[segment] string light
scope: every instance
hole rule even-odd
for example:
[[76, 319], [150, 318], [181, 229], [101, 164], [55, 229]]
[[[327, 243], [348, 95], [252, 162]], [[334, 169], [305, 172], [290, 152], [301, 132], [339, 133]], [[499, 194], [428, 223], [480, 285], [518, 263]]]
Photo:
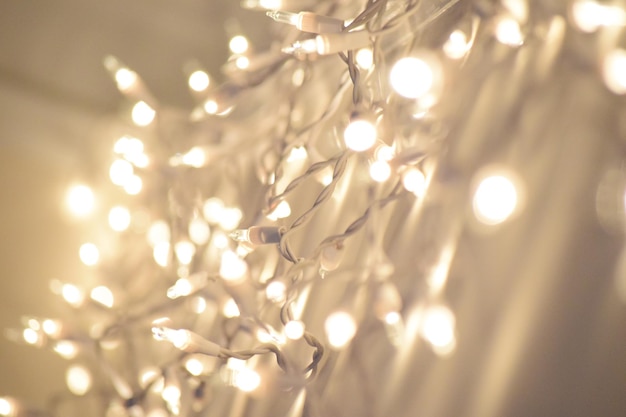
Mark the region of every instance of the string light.
[[493, 225], [501, 223], [508, 219], [514, 212], [518, 204], [518, 193], [514, 182], [509, 178], [503, 175], [493, 175], [485, 178], [480, 182], [474, 194], [473, 203], [474, 212], [479, 221], [489, 225]]
[[112, 308], [114, 304], [114, 296], [112, 292], [108, 287], [104, 286], [97, 286], [91, 290], [90, 294], [90, 298], [95, 301], [104, 306], [110, 308]]
[[13, 402], [10, 398], [4, 397], [0, 397], [0, 416], [13, 416], [16, 410]]
[[325, 329], [329, 344], [333, 347], [339, 349], [344, 347], [352, 340], [356, 333], [357, 327], [356, 321], [354, 319], [350, 314], [344, 311], [336, 311], [328, 316], [325, 322]]
[[229, 42], [229, 48], [233, 54], [242, 54], [247, 51], [249, 47], [249, 43], [246, 37], [242, 35], [235, 35]]
[[131, 221], [131, 216], [130, 212], [126, 207], [120, 206], [115, 206], [109, 211], [108, 218], [109, 225], [114, 231], [121, 232], [127, 230], [130, 225]]
[[200, 92], [204, 91], [209, 87], [210, 83], [210, 79], [208, 74], [204, 71], [200, 70], [197, 70], [190, 74], [188, 79], [188, 83], [190, 88], [196, 92]]
[[350, 121], [344, 131], [344, 140], [347, 147], [352, 150], [359, 152], [365, 151], [371, 148], [375, 144], [377, 137], [377, 133], [376, 128], [373, 123], [366, 119], [357, 117]]
[[87, 185], [72, 185], [69, 189], [66, 196], [66, 203], [69, 210], [72, 214], [78, 217], [85, 217], [93, 211], [95, 204], [95, 199], [93, 191]]
[[66, 374], [66, 382], [69, 389], [73, 394], [80, 396], [84, 395], [90, 390], [92, 383], [92, 378], [91, 374], [87, 368], [81, 365], [72, 365], [67, 369]]
[[132, 119], [134, 123], [138, 126], [142, 127], [150, 125], [153, 121], [156, 115], [156, 111], [149, 105], [143, 101], [139, 101], [133, 106], [131, 114]]
[[97, 264], [100, 257], [100, 253], [96, 245], [92, 243], [86, 243], [80, 246], [79, 253], [80, 259], [85, 265], [89, 266], [93, 266]]

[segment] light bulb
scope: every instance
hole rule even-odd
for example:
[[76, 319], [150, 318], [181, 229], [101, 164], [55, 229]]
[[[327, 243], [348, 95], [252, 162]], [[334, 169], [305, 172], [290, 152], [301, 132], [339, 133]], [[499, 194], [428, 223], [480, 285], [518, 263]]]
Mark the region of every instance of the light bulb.
[[9, 417], [14, 415], [15, 413], [15, 406], [13, 400], [9, 398], [5, 397], [0, 397], [0, 416], [5, 416]]
[[218, 198], [214, 197], [206, 200], [203, 205], [203, 214], [206, 220], [211, 224], [215, 224], [219, 223], [221, 217], [225, 207], [223, 201]]
[[229, 48], [233, 54], [242, 54], [247, 51], [249, 47], [249, 43], [246, 37], [242, 35], [237, 35], [230, 39], [229, 44]]
[[149, 243], [153, 247], [162, 242], [169, 242], [170, 238], [170, 227], [165, 221], [161, 220], [157, 220], [151, 224], [148, 230], [147, 234], [147, 238]]
[[198, 168], [205, 166], [207, 158], [206, 159], [206, 154], [203, 148], [197, 146], [192, 148], [186, 153], [182, 157], [182, 163], [189, 166], [193, 167]]
[[112, 292], [108, 287], [104, 286], [98, 286], [93, 288], [90, 294], [91, 299], [108, 308], [112, 308], [114, 304], [114, 296]]
[[416, 57], [405, 57], [397, 61], [393, 66], [390, 73], [390, 83], [393, 89], [400, 95], [407, 98], [414, 99], [423, 97], [433, 89], [435, 82], [435, 73], [433, 67], [426, 60]]
[[285, 324], [285, 328], [284, 329], [286, 337], [292, 340], [296, 340], [300, 339], [304, 335], [305, 327], [303, 322], [296, 320], [291, 320]]
[[125, 160], [121, 159], [116, 159], [111, 165], [109, 171], [109, 176], [112, 183], [119, 186], [123, 186], [134, 174], [134, 169], [131, 163]]
[[496, 24], [495, 33], [497, 40], [503, 44], [510, 46], [515, 47], [522, 45], [524, 41], [520, 26], [517, 21], [510, 17], [501, 17]]
[[245, 392], [251, 392], [258, 388], [261, 382], [260, 375], [256, 372], [248, 368], [244, 368], [235, 372], [234, 375], [233, 385]]
[[518, 195], [516, 187], [513, 181], [509, 178], [503, 175], [493, 175], [483, 179], [478, 186], [473, 197], [473, 206], [474, 212], [478, 220], [487, 225], [493, 225], [501, 223], [508, 219], [514, 212], [518, 204]]
[[178, 260], [181, 264], [186, 265], [190, 264], [195, 254], [196, 250], [195, 245], [188, 241], [184, 240], [176, 243], [174, 249], [176, 256]]
[[240, 56], [236, 58], [235, 62], [235, 66], [239, 69], [243, 70], [247, 69], [250, 65], [250, 61], [248, 57], [244, 56]]
[[626, 94], [626, 50], [622, 49], [614, 49], [605, 56], [603, 63], [603, 75], [605, 83], [610, 90], [617, 94]]
[[61, 328], [61, 326], [56, 320], [50, 319], [45, 319], [42, 323], [42, 329], [46, 335], [54, 337], [57, 336]]
[[430, 306], [424, 313], [423, 321], [421, 327], [421, 334], [433, 347], [437, 353], [447, 353], [454, 348], [455, 340], [454, 327], [455, 329], [455, 317], [451, 310], [444, 306]]
[[220, 268], [219, 272], [221, 277], [225, 280], [234, 283], [240, 282], [245, 279], [248, 268], [247, 263], [234, 252], [227, 250], [222, 254]]
[[77, 286], [68, 283], [62, 285], [61, 294], [65, 301], [72, 306], [77, 307], [81, 305], [84, 299], [83, 293], [81, 291]]
[[204, 219], [199, 217], [196, 217], [190, 221], [188, 229], [189, 239], [190, 237], [191, 241], [199, 245], [207, 243], [210, 237], [210, 227]]
[[265, 290], [266, 296], [268, 300], [277, 303], [281, 303], [285, 301], [286, 295], [286, 287], [284, 283], [278, 280], [274, 280], [268, 284]]
[[360, 118], [356, 118], [348, 124], [344, 131], [344, 140], [347, 147], [352, 150], [359, 152], [365, 151], [371, 148], [375, 144], [377, 137], [377, 133], [376, 128], [373, 123], [368, 120]]
[[426, 180], [425, 176], [422, 171], [415, 167], [409, 167], [403, 172], [402, 177], [403, 186], [404, 186], [406, 190], [411, 192], [418, 196], [420, 196], [424, 193], [426, 185]]
[[219, 224], [223, 229], [228, 231], [236, 229], [240, 222], [242, 218], [243, 214], [239, 208], [234, 207], [232, 208], [224, 208], [221, 212], [221, 216], [219, 220]]
[[370, 176], [374, 181], [379, 182], [384, 182], [390, 177], [391, 173], [391, 167], [387, 162], [383, 161], [373, 161], [370, 165], [369, 170]]
[[70, 212], [77, 217], [85, 217], [93, 211], [95, 204], [95, 199], [93, 191], [87, 185], [75, 185], [70, 187], [66, 195], [66, 203]]
[[109, 211], [108, 218], [109, 225], [114, 231], [121, 232], [127, 230], [130, 225], [131, 221], [131, 216], [130, 212], [126, 207], [120, 206], [115, 206]]
[[153, 246], [153, 257], [155, 261], [158, 265], [162, 267], [166, 267], [169, 265], [170, 253], [170, 246], [169, 242], [162, 241]]
[[127, 90], [133, 86], [136, 82], [138, 78], [136, 72], [123, 67], [116, 70], [114, 76], [118, 89], [123, 92]]
[[54, 346], [53, 350], [62, 357], [69, 360], [75, 358], [78, 353], [78, 348], [74, 342], [66, 340], [62, 340], [57, 342]]
[[291, 214], [291, 208], [289, 204], [286, 200], [282, 200], [281, 202], [277, 204], [275, 208], [269, 213], [265, 216], [270, 220], [276, 221], [283, 218], [289, 217]]
[[602, 4], [594, 0], [578, 0], [573, 2], [572, 7], [572, 17], [575, 24], [578, 28], [584, 32], [590, 33], [595, 31], [604, 26], [624, 26], [626, 23], [626, 11], [618, 6]]
[[185, 368], [190, 374], [195, 376], [199, 376], [203, 373], [204, 369], [204, 365], [203, 364], [199, 359], [193, 357], [189, 357], [185, 362]]
[[126, 181], [123, 186], [124, 189], [127, 194], [132, 195], [138, 195], [141, 190], [143, 186], [143, 182], [141, 178], [140, 177], [136, 175], [131, 175]]
[[299, 160], [303, 160], [307, 159], [308, 155], [308, 153], [305, 146], [300, 146], [292, 148], [287, 158], [287, 162], [290, 162]]
[[449, 58], [454, 59], [459, 59], [463, 57], [467, 54], [469, 47], [467, 36], [463, 31], [457, 29], [451, 33], [448, 39], [445, 43], [443, 47], [443, 51]]
[[228, 299], [227, 299], [222, 308], [222, 312], [224, 316], [228, 318], [239, 317], [240, 315], [240, 311], [238, 306], [234, 299], [230, 298]]
[[209, 87], [210, 83], [210, 79], [208, 74], [204, 71], [200, 70], [197, 70], [190, 74], [188, 81], [188, 84], [191, 89], [197, 92], [201, 92], [205, 90]]
[[205, 298], [200, 296], [195, 296], [191, 301], [190, 305], [192, 309], [196, 314], [200, 314], [204, 312], [206, 310], [207, 306], [207, 302]]
[[352, 340], [356, 333], [357, 325], [353, 317], [348, 313], [344, 311], [337, 311], [328, 316], [325, 322], [325, 329], [329, 343], [332, 347], [341, 348], [347, 345]]
[[142, 127], [150, 125], [154, 119], [156, 115], [156, 111], [149, 105], [143, 101], [138, 101], [133, 107], [131, 114], [132, 119], [134, 123], [138, 126]]
[[357, 64], [360, 68], [364, 70], [368, 70], [372, 68], [374, 61], [373, 52], [371, 48], [362, 48], [357, 51], [355, 55], [355, 60]]
[[37, 331], [31, 328], [25, 328], [22, 334], [24, 341], [28, 344], [34, 345], [38, 343], [40, 339], [39, 340], [39, 335]]
[[91, 387], [92, 383], [92, 379], [91, 374], [87, 368], [81, 365], [72, 365], [67, 369], [66, 374], [66, 382], [69, 389], [72, 393], [76, 395], [81, 396], [87, 393]]
[[93, 266], [97, 264], [99, 260], [100, 254], [98, 249], [96, 245], [92, 243], [86, 243], [80, 246], [79, 255], [80, 259], [85, 265], [89, 266]]

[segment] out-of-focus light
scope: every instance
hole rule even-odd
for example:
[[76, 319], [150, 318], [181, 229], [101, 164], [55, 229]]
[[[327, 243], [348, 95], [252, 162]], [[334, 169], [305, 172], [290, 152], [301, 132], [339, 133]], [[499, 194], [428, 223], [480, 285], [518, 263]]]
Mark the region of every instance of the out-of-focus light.
[[230, 298], [224, 303], [224, 304], [222, 308], [222, 312], [224, 316], [228, 318], [239, 317], [240, 315], [240, 311], [238, 306], [234, 299]]
[[295, 147], [291, 149], [290, 153], [287, 159], [287, 162], [290, 162], [299, 160], [303, 160], [307, 159], [308, 155], [308, 153], [305, 147], [303, 146], [298, 146], [300, 147]]
[[85, 217], [93, 211], [95, 204], [95, 199], [93, 191], [87, 185], [75, 185], [70, 187], [66, 195], [66, 203], [69, 210], [72, 214], [78, 217]]
[[200, 147], [193, 147], [186, 153], [182, 157], [182, 163], [189, 166], [197, 168], [203, 167], [206, 163], [206, 154], [204, 150]]
[[15, 413], [15, 408], [13, 400], [10, 399], [6, 397], [0, 397], [0, 416], [8, 416], [6, 417], [13, 416]]
[[162, 370], [155, 366], [150, 366], [142, 369], [139, 373], [139, 385], [142, 389], [146, 388], [158, 378], [162, 376]]
[[164, 267], [168, 266], [170, 257], [170, 246], [169, 242], [162, 241], [154, 245], [153, 252], [153, 257], [155, 261], [159, 266]]
[[92, 383], [92, 379], [91, 374], [87, 368], [81, 365], [73, 365], [68, 368], [66, 375], [66, 383], [69, 389], [73, 394], [81, 396], [85, 394], [90, 390]]
[[54, 346], [53, 350], [62, 357], [69, 360], [75, 358], [78, 353], [78, 348], [74, 342], [66, 340], [62, 340], [57, 342]]
[[186, 265], [190, 264], [196, 251], [195, 245], [188, 241], [184, 240], [176, 243], [174, 248], [175, 252], [177, 258], [180, 263]]
[[277, 205], [270, 213], [268, 213], [266, 217], [271, 220], [276, 221], [279, 219], [289, 217], [291, 214], [291, 208], [289, 204], [285, 199], [279, 203]]
[[219, 107], [216, 101], [210, 99], [206, 101], [205, 102], [203, 106], [205, 112], [213, 115], [218, 113]]
[[236, 229], [239, 224], [241, 220], [243, 215], [240, 209], [235, 207], [225, 208], [221, 211], [221, 216], [219, 220], [219, 225], [225, 230], [230, 231]]
[[393, 159], [395, 152], [393, 147], [391, 146], [383, 145], [376, 148], [375, 154], [376, 160], [381, 161], [385, 161], [387, 162]]
[[29, 318], [27, 324], [28, 322], [28, 326], [34, 330], [39, 331], [41, 328], [41, 326], [38, 320], [33, 318]]
[[61, 326], [60, 325], [56, 320], [50, 319], [46, 319], [42, 322], [42, 326], [43, 332], [49, 336], [56, 336], [60, 330]]
[[300, 339], [304, 335], [305, 327], [303, 322], [296, 320], [291, 320], [285, 324], [285, 328], [284, 329], [286, 337], [292, 340], [296, 340]]
[[91, 299], [108, 308], [112, 308], [114, 304], [114, 296], [112, 292], [108, 287], [104, 286], [98, 286], [93, 288], [90, 294]]
[[147, 234], [147, 238], [149, 243], [153, 247], [162, 242], [169, 242], [170, 238], [170, 227], [165, 221], [161, 220], [157, 220], [151, 224], [148, 230]]
[[109, 225], [114, 231], [121, 232], [127, 230], [130, 225], [131, 221], [131, 216], [130, 212], [126, 207], [120, 206], [115, 206], [109, 211], [108, 218]]
[[246, 276], [248, 269], [247, 263], [235, 253], [227, 250], [222, 254], [221, 259], [220, 269], [219, 271], [220, 275], [224, 280], [235, 283], [242, 281]]
[[198, 376], [202, 374], [204, 370], [204, 366], [202, 362], [196, 358], [192, 357], [189, 357], [185, 362], [185, 368], [191, 375]]
[[572, 16], [574, 23], [581, 31], [589, 33], [593, 32], [604, 26], [624, 26], [626, 23], [626, 11], [620, 7], [611, 5], [601, 4], [593, 0], [577, 0], [572, 5]]
[[510, 17], [501, 17], [498, 21], [495, 28], [495, 35], [498, 41], [506, 45], [516, 47], [522, 45], [524, 41], [520, 26], [518, 22], [514, 19]]
[[205, 298], [201, 296], [196, 296], [198, 297], [194, 297], [191, 301], [191, 307], [193, 311], [197, 314], [200, 314], [206, 311], [207, 306], [207, 302]]
[[393, 66], [390, 73], [390, 83], [393, 89], [400, 95], [407, 98], [414, 99], [424, 96], [431, 91], [435, 83], [435, 75], [433, 67], [426, 61], [420, 58], [414, 57], [405, 57], [397, 61]]
[[201, 92], [205, 90], [209, 87], [210, 83], [210, 79], [208, 74], [204, 71], [200, 70], [196, 70], [189, 76], [188, 83], [189, 87], [194, 91]]
[[39, 341], [39, 335], [37, 331], [31, 328], [25, 328], [23, 331], [22, 335], [25, 342], [32, 345], [37, 344]]
[[447, 56], [452, 59], [459, 59], [465, 56], [469, 49], [469, 45], [467, 35], [461, 30], [457, 29], [451, 33], [448, 39], [443, 46], [443, 50], [446, 55]]
[[65, 301], [72, 306], [77, 307], [81, 305], [84, 299], [83, 293], [81, 291], [78, 287], [72, 284], [67, 283], [62, 285], [61, 294]]
[[224, 210], [224, 204], [222, 200], [215, 197], [213, 197], [206, 200], [203, 205], [203, 214], [206, 220], [211, 224], [218, 224]]
[[368, 48], [362, 48], [357, 51], [355, 55], [355, 60], [357, 64], [360, 68], [364, 70], [368, 70], [372, 68], [374, 62], [372, 49]]
[[180, 399], [181, 395], [181, 391], [177, 386], [173, 385], [167, 385], [162, 391], [161, 395], [164, 401], [165, 401], [171, 406], [177, 403]]
[[149, 105], [143, 101], [138, 101], [133, 107], [131, 114], [132, 119], [134, 123], [138, 126], [147, 126], [152, 123], [156, 115], [156, 111]]
[[250, 61], [248, 57], [244, 56], [239, 56], [235, 61], [235, 63], [236, 67], [243, 70], [248, 68], [250, 64]]
[[370, 165], [369, 170], [370, 176], [374, 181], [379, 182], [384, 182], [390, 177], [391, 173], [391, 167], [386, 161], [373, 161]]
[[242, 35], [237, 35], [230, 39], [229, 44], [229, 48], [233, 54], [242, 54], [247, 51], [249, 47], [249, 43], [246, 37]]
[[79, 255], [80, 259], [85, 265], [89, 266], [93, 266], [97, 264], [99, 260], [100, 256], [99, 250], [95, 244], [91, 243], [86, 243], [81, 245], [79, 251]]
[[406, 190], [411, 192], [420, 197], [424, 192], [426, 185], [426, 178], [422, 171], [415, 167], [410, 167], [403, 172], [402, 177], [403, 186], [404, 186]]
[[394, 311], [387, 313], [384, 318], [385, 323], [392, 325], [399, 323], [401, 321], [401, 317], [399, 313]]
[[131, 175], [124, 184], [123, 187], [126, 193], [130, 195], [138, 195], [141, 190], [143, 186], [143, 182], [141, 178], [140, 177], [136, 175]]
[[481, 181], [476, 190], [473, 199], [473, 210], [478, 220], [487, 225], [495, 225], [503, 222], [509, 218], [514, 212], [518, 204], [518, 193], [513, 180], [503, 175], [493, 175], [485, 178]]
[[125, 160], [121, 159], [116, 159], [111, 165], [109, 171], [109, 176], [113, 184], [120, 186], [124, 186], [124, 185], [134, 174], [134, 169], [131, 163]]
[[137, 80], [137, 74], [133, 71], [126, 68], [119, 68], [115, 73], [114, 77], [118, 88], [122, 92], [127, 90], [135, 84]]
[[258, 388], [261, 382], [260, 375], [256, 372], [248, 368], [244, 368], [234, 373], [233, 385], [245, 392], [251, 392]]
[[347, 345], [352, 340], [356, 333], [357, 327], [355, 320], [349, 313], [342, 311], [337, 311], [328, 316], [325, 322], [325, 329], [329, 343], [332, 347], [341, 348]]
[[376, 128], [373, 123], [365, 119], [355, 119], [349, 123], [344, 131], [344, 140], [347, 147], [352, 150], [359, 152], [367, 150], [373, 146], [377, 138], [377, 133]]
[[281, 303], [285, 300], [286, 296], [286, 287], [284, 283], [276, 280], [269, 283], [266, 288], [265, 291], [267, 299], [275, 303]]
[[229, 239], [228, 237], [225, 233], [220, 230], [218, 230], [214, 233], [212, 243], [216, 248], [221, 249], [227, 248], [229, 243]]
[[610, 90], [617, 94], [626, 94], [626, 50], [620, 49], [615, 49], [606, 55], [603, 62], [603, 75], [605, 83]]
[[433, 347], [436, 353], [444, 354], [449, 353], [454, 348], [455, 342], [455, 318], [453, 313], [447, 307], [441, 306], [430, 306], [424, 313], [423, 321], [421, 327], [421, 334]]
[[198, 245], [202, 245], [209, 241], [210, 235], [210, 228], [206, 221], [203, 218], [197, 217], [190, 221], [188, 229], [189, 236], [191, 240]]

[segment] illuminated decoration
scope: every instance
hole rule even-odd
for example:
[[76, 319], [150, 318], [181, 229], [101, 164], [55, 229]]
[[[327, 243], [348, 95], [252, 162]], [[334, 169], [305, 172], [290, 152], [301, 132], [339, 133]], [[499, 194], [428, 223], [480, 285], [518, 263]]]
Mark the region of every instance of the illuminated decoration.
[[[268, 51], [257, 51], [254, 39], [235, 34], [227, 44], [231, 54], [221, 85], [197, 66], [185, 73], [198, 105], [179, 118], [203, 135], [168, 139], [157, 130], [186, 132], [168, 127], [169, 119], [145, 87], [139, 75], [112, 56], [104, 61], [113, 81], [129, 103], [132, 136], [112, 138], [103, 174], [111, 184], [73, 187], [66, 200], [70, 213], [107, 225], [99, 238], [80, 247], [78, 260], [92, 275], [83, 282], [55, 283], [52, 290], [66, 301], [75, 317], [26, 320], [15, 339], [21, 343], [49, 349], [70, 362], [65, 381], [73, 396], [96, 396], [106, 416], [283, 416], [317, 415], [315, 400], [338, 408], [342, 398], [333, 398], [326, 385], [351, 385], [348, 375], [367, 374], [373, 388], [393, 392], [400, 384], [382, 370], [404, 368], [412, 345], [424, 346], [422, 360], [437, 361], [458, 353], [464, 336], [461, 308], [447, 291], [461, 233], [477, 227], [497, 235], [524, 215], [526, 161], [513, 159], [501, 107], [515, 115], [516, 135], [524, 136], [541, 110], [524, 119], [515, 103], [530, 94], [532, 83], [554, 72], [563, 36], [584, 36], [626, 25], [625, 10], [587, 0], [571, 2], [571, 8], [530, 13], [527, 1], [342, 1], [310, 3], [311, 11], [298, 11], [299, 2], [272, 0], [245, 0], [242, 6], [270, 17], [278, 38]], [[606, 95], [626, 95], [626, 52], [615, 38], [598, 51], [594, 75]], [[381, 415], [398, 415], [393, 393], [386, 392], [390, 399], [376, 410]], [[490, 77], [490, 67], [510, 69], [505, 84], [496, 84]], [[0, 415], [11, 415], [16, 406], [12, 399], [0, 397]], [[350, 409], [336, 415], [363, 415], [363, 410]], [[500, 164], [501, 170], [482, 171], [491, 162]], [[476, 91], [488, 84], [489, 100]], [[533, 136], [522, 146], [533, 147], [540, 141]], [[116, 190], [119, 200], [106, 193], [107, 187]]]

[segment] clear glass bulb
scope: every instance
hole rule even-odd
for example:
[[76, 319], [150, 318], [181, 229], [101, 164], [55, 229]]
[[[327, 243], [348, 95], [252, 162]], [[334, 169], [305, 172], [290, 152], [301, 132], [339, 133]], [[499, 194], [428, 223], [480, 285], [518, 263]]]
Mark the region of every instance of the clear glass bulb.
[[100, 256], [99, 250], [95, 244], [91, 243], [86, 243], [80, 246], [79, 255], [80, 259], [85, 265], [89, 266], [93, 266], [97, 264], [99, 260]]
[[501, 223], [508, 219], [514, 212], [518, 204], [518, 193], [514, 182], [508, 177], [501, 175], [493, 175], [483, 179], [478, 186], [475, 192], [473, 200], [473, 206], [474, 212], [478, 220], [485, 224], [492, 225]]
[[156, 111], [149, 105], [143, 101], [138, 101], [133, 107], [131, 114], [132, 119], [134, 123], [138, 126], [142, 127], [150, 125], [153, 121], [156, 115]]
[[373, 123], [365, 119], [355, 119], [349, 123], [344, 131], [344, 140], [347, 147], [352, 150], [359, 152], [365, 151], [371, 148], [375, 144], [377, 137], [377, 133], [376, 128]]
[[200, 70], [196, 70], [189, 76], [188, 83], [190, 88], [196, 92], [200, 92], [205, 91], [209, 87], [210, 83], [210, 79], [208, 74], [204, 71]]
[[84, 395], [90, 390], [92, 383], [92, 377], [90, 371], [85, 367], [81, 365], [72, 365], [67, 369], [66, 374], [66, 382], [69, 389], [73, 394], [80, 396]]
[[77, 217], [84, 217], [90, 214], [93, 210], [95, 206], [95, 197], [91, 188], [85, 185], [75, 185], [70, 187], [66, 195], [66, 203], [70, 212]]
[[127, 230], [130, 225], [131, 221], [131, 216], [130, 212], [126, 207], [122, 206], [115, 206], [109, 211], [108, 218], [109, 225], [114, 231], [121, 232]]
[[393, 89], [401, 96], [412, 99], [416, 99], [424, 96], [431, 91], [435, 82], [435, 74], [431, 65], [423, 59], [416, 57], [405, 57], [397, 61], [393, 66], [390, 73], [390, 83]]
[[331, 346], [337, 348], [341, 348], [347, 345], [352, 340], [356, 333], [357, 327], [356, 321], [354, 319], [350, 314], [344, 311], [337, 311], [328, 316], [325, 322], [325, 328], [328, 340]]

